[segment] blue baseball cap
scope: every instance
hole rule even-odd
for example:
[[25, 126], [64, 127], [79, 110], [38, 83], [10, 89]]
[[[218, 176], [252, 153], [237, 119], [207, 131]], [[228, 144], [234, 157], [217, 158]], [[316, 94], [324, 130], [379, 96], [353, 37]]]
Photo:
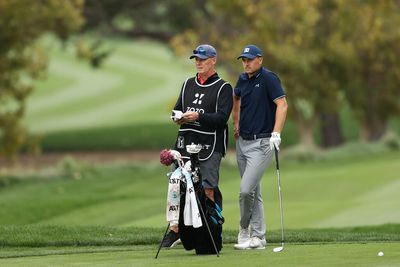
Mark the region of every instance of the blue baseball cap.
[[256, 46], [254, 45], [248, 45], [246, 46], [245, 46], [242, 52], [242, 54], [236, 59], [245, 58], [253, 59], [257, 57], [262, 57], [262, 50]]
[[190, 57], [190, 59], [197, 57], [203, 59], [212, 58], [217, 56], [217, 52], [215, 48], [213, 46], [206, 44], [201, 44], [203, 45], [199, 45], [194, 51], [193, 49], [193, 53]]

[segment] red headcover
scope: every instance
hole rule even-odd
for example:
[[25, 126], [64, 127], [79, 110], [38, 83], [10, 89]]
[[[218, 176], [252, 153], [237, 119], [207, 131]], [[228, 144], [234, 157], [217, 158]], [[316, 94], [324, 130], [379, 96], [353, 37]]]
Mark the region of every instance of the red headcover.
[[165, 149], [160, 152], [160, 163], [164, 165], [168, 166], [172, 164], [174, 160], [174, 157], [170, 150]]

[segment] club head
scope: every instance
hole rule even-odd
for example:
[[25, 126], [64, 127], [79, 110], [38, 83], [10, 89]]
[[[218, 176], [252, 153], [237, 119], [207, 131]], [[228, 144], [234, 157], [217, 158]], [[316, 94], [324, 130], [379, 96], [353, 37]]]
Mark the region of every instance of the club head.
[[281, 246], [279, 247], [273, 248], [273, 252], [282, 252], [284, 248], [285, 247]]

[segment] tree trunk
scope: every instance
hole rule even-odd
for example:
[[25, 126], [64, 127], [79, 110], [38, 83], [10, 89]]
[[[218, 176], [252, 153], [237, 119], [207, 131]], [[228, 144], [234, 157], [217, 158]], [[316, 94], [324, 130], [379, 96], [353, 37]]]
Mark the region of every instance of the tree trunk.
[[300, 138], [300, 143], [305, 146], [308, 147], [315, 147], [314, 136], [313, 138], [314, 127], [314, 123], [309, 123], [305, 124], [301, 122], [296, 122], [297, 128], [299, 130]]
[[320, 121], [321, 133], [321, 146], [325, 148], [334, 147], [339, 145], [343, 143], [344, 141], [341, 128], [339, 115], [337, 113], [335, 114], [325, 113], [321, 113], [319, 117]]
[[300, 143], [306, 147], [310, 147], [314, 148], [315, 147], [314, 136], [313, 137], [315, 122], [315, 116], [313, 115], [308, 119], [304, 118], [300, 110], [299, 111], [295, 105], [292, 106], [292, 107], [294, 111], [293, 114], [294, 120], [300, 136], [299, 135]]
[[360, 131], [360, 139], [364, 141], [371, 142], [379, 141], [386, 133], [388, 129], [388, 120], [386, 119], [381, 119], [375, 116], [371, 116], [367, 118], [369, 119], [363, 121]]

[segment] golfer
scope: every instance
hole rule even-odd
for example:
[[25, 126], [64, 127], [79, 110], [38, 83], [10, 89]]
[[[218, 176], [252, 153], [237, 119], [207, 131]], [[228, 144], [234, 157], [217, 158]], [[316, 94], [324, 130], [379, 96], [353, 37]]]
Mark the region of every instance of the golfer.
[[266, 245], [265, 235], [266, 229], [264, 215], [264, 210], [260, 182], [263, 174], [273, 157], [275, 149], [279, 150], [279, 146], [281, 142], [280, 134], [283, 128], [287, 111], [287, 104], [284, 90], [277, 75], [263, 67], [263, 55], [261, 49], [254, 45], [246, 45], [238, 59], [242, 60], [244, 71], [239, 77], [234, 90], [232, 115], [234, 127], [234, 134], [236, 141], [236, 147], [237, 161], [241, 177], [239, 202], [240, 206], [240, 228], [238, 236], [238, 243], [234, 245], [235, 249], [264, 249]]
[[[202, 176], [206, 197], [215, 202], [222, 208], [222, 195], [218, 187], [219, 179], [219, 171], [221, 159], [226, 153], [228, 137], [227, 133], [228, 129], [227, 123], [232, 109], [233, 103], [232, 96], [233, 90], [230, 84], [219, 77], [215, 69], [217, 58], [217, 51], [213, 46], [206, 44], [202, 44], [195, 49], [189, 59], [195, 59], [195, 66], [198, 73], [193, 77], [189, 78], [184, 82], [175, 106], [173, 111], [179, 111], [183, 113], [176, 117], [177, 112], [173, 112], [174, 122], [180, 126], [175, 146], [175, 150], [179, 151], [184, 158], [189, 159], [190, 155], [186, 152], [186, 145], [195, 144], [202, 144], [202, 149], [199, 154], [199, 165]], [[162, 243], [162, 247], [173, 247], [179, 240], [178, 221], [176, 225], [172, 225], [169, 232], [164, 239]]]

